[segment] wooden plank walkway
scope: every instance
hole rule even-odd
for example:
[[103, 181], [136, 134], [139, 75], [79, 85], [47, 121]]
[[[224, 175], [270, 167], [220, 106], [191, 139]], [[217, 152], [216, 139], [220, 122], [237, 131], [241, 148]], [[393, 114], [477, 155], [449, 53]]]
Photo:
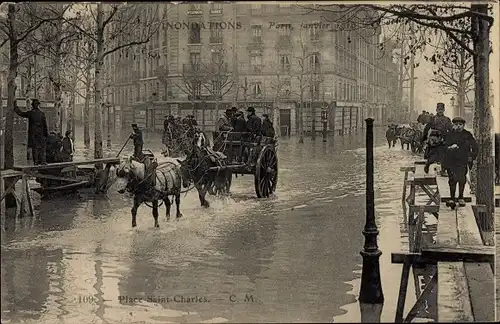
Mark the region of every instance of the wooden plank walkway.
[[[495, 317], [494, 284], [494, 277], [492, 269], [489, 263], [453, 262], [438, 262], [439, 281], [438, 286], [438, 321], [442, 322], [479, 321], [494, 321]], [[463, 195], [471, 197], [472, 202], [463, 207], [457, 207], [456, 211], [446, 207], [445, 203], [441, 203], [438, 224], [437, 245], [444, 247], [471, 246], [482, 246], [483, 244], [472, 206], [475, 202], [475, 198], [472, 194], [467, 184]], [[437, 175], [436, 179], [441, 197], [450, 197], [448, 178]]]

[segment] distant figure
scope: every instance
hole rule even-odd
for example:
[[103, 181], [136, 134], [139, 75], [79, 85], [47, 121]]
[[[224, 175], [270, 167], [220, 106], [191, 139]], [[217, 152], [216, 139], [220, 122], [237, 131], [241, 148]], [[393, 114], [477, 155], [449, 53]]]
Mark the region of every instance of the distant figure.
[[142, 131], [137, 127], [139, 126], [135, 123], [131, 125], [133, 130], [133, 132], [130, 136], [131, 139], [133, 139], [134, 151], [134, 152], [133, 156], [140, 161], [142, 161], [143, 156], [142, 158], [143, 143], [144, 145]]
[[61, 156], [62, 141], [58, 134], [54, 131], [50, 131], [48, 138], [47, 136], [46, 147], [46, 160], [48, 163], [52, 163], [61, 162], [60, 156]]
[[272, 121], [269, 118], [268, 114], [263, 114], [262, 124], [261, 128], [261, 132], [263, 136], [274, 138], [275, 136], [275, 129], [274, 129]]
[[231, 123], [232, 117], [232, 110], [227, 108], [223, 116], [218, 119], [216, 126], [217, 132], [225, 132], [233, 130], [233, 127]]
[[14, 105], [14, 111], [20, 116], [28, 119], [28, 148], [31, 148], [33, 160], [35, 165], [43, 164], [47, 164], [46, 155], [46, 143], [48, 135], [48, 128], [45, 114], [39, 109], [40, 103], [38, 99], [33, 99], [31, 103], [32, 109], [29, 111], [24, 112], [20, 110], [16, 103]]
[[473, 161], [476, 159], [478, 152], [478, 146], [476, 141], [471, 133], [464, 129], [465, 121], [462, 117], [455, 117], [453, 120], [453, 129], [444, 136], [444, 146], [446, 150], [442, 165], [447, 171], [449, 179], [450, 193], [451, 197], [447, 204], [451, 209], [455, 207], [456, 190], [457, 182], [459, 187], [458, 198], [458, 202], [461, 207], [465, 206], [465, 203], [463, 195], [466, 182], [466, 176], [469, 168], [472, 168]]
[[248, 112], [247, 117], [247, 121], [246, 125], [247, 131], [253, 135], [260, 135], [262, 124], [261, 120], [255, 113], [255, 109], [252, 107], [248, 107], [247, 112]]
[[238, 110], [235, 114], [234, 125], [234, 131], [242, 133], [247, 131], [246, 121], [243, 112], [239, 111]]
[[[442, 139], [447, 133], [453, 129], [453, 126], [450, 118], [444, 115], [445, 108], [444, 103], [438, 103], [436, 110], [436, 115], [431, 117], [429, 123], [427, 123], [424, 129], [422, 138], [422, 142], [427, 142], [426, 152], [424, 153], [424, 157], [429, 156], [433, 156], [437, 160], [433, 161], [441, 164], [444, 151], [443, 153]], [[432, 133], [434, 137], [438, 136], [442, 141], [437, 141], [433, 138], [430, 142], [428, 139]], [[432, 163], [429, 159], [425, 167], [425, 172], [428, 173], [429, 167]], [[441, 175], [444, 175], [444, 169], [441, 170]]]
[[72, 135], [72, 133], [70, 130], [66, 131], [65, 136], [62, 140], [61, 154], [61, 158], [62, 162], [72, 162], [73, 160], [73, 155], [75, 151], [74, 146], [73, 140], [71, 139]]
[[390, 123], [386, 131], [386, 139], [388, 143], [389, 147], [389, 148], [394, 147], [396, 143], [398, 138], [397, 127], [399, 125], [392, 123]]

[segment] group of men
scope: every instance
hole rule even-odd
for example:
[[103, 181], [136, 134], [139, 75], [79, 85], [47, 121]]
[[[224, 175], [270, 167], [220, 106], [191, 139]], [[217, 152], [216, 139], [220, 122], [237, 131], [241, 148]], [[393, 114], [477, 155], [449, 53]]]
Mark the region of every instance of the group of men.
[[69, 129], [65, 134], [65, 138], [52, 130], [49, 135], [45, 113], [40, 108], [40, 101], [34, 98], [31, 102], [32, 109], [28, 111], [22, 111], [15, 103], [14, 108], [15, 113], [21, 117], [28, 119], [28, 148], [32, 152], [31, 156], [35, 165], [59, 162], [68, 162], [73, 160], [74, 147], [72, 137], [72, 133]]
[[472, 134], [468, 131], [464, 129], [466, 122], [464, 118], [460, 117], [456, 117], [452, 120], [448, 117], [444, 115], [445, 109], [444, 103], [437, 103], [436, 115], [432, 116], [430, 113], [425, 112], [419, 116], [419, 123], [425, 124], [422, 141], [427, 143], [427, 147], [423, 157], [426, 159], [425, 171], [427, 174], [431, 163], [440, 163], [442, 168], [442, 175], [446, 172], [449, 178], [450, 193], [451, 197], [447, 204], [450, 207], [454, 208], [455, 204], [457, 184], [458, 184], [458, 202], [459, 206], [465, 206], [464, 193], [467, 172], [471, 167], [478, 154], [478, 148], [477, 143]]
[[246, 132], [256, 136], [264, 136], [274, 138], [275, 136], [275, 132], [272, 121], [269, 118], [268, 114], [263, 114], [262, 119], [256, 115], [255, 107], [247, 107], [247, 120], [243, 113], [235, 107], [230, 108], [232, 109], [227, 109], [224, 114], [217, 122], [216, 127], [216, 131], [221, 132], [226, 132], [231, 131], [243, 133]]

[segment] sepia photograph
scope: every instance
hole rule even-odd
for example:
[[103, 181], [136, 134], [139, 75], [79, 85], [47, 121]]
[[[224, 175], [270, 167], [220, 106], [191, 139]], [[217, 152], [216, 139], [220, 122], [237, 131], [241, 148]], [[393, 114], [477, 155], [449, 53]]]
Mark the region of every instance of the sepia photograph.
[[500, 270], [495, 223], [500, 224], [500, 5], [498, 1], [294, 1], [0, 2], [0, 126], [1, 324], [197, 323], [323, 323], [500, 322], [500, 288], [495, 284]]

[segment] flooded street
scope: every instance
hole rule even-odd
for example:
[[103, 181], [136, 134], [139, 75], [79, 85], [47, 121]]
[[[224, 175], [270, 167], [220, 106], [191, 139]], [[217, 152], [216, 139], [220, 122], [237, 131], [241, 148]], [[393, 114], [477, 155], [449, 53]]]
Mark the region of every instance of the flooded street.
[[[233, 179], [232, 196], [223, 200], [208, 196], [212, 208], [202, 210], [196, 193], [190, 192], [181, 198], [182, 219], [166, 222], [164, 206], [160, 208], [160, 229], [154, 228], [151, 210], [144, 205], [139, 208], [136, 229], [131, 228], [131, 197], [117, 194], [117, 184], [111, 188], [107, 197], [84, 196], [37, 202], [36, 219], [24, 218], [17, 223], [6, 222], [1, 243], [1, 283], [2, 323], [140, 323], [259, 322], [360, 322], [358, 299], [362, 259], [360, 254], [364, 241], [362, 232], [365, 221], [365, 171], [364, 132], [325, 143], [319, 137], [315, 143], [306, 137], [305, 144], [297, 144], [298, 138], [281, 139], [278, 150], [280, 175], [275, 198], [256, 200], [252, 175]], [[404, 175], [398, 169], [411, 163], [416, 158], [399, 147], [388, 150], [380, 129], [376, 131], [375, 166], [375, 192], [383, 284], [385, 299], [382, 321], [393, 321], [402, 266], [390, 264], [390, 252], [400, 250], [401, 196]], [[159, 157], [162, 147], [158, 140], [149, 138], [143, 148], [151, 148]], [[411, 308], [416, 296], [410, 279], [407, 308]], [[81, 144], [77, 144], [78, 160], [85, 153]], [[122, 147], [118, 142], [109, 155]], [[130, 144], [123, 153], [130, 154], [132, 148]]]

